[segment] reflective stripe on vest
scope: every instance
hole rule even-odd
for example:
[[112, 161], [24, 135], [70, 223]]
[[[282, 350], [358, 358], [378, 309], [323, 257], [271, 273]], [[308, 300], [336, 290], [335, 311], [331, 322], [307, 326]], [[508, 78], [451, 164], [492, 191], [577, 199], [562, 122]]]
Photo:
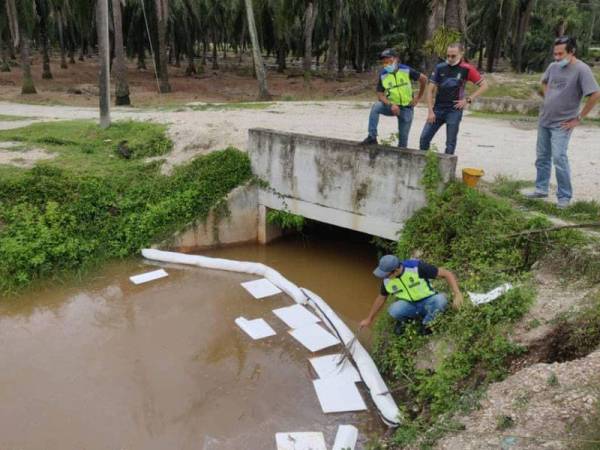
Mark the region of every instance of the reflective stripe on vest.
[[427, 281], [418, 276], [418, 268], [405, 268], [403, 274], [399, 277], [391, 279], [385, 279], [384, 284], [386, 291], [397, 299], [408, 301], [419, 301], [435, 294], [436, 292], [432, 290]]
[[412, 85], [408, 71], [404, 71], [401, 69], [394, 73], [382, 75], [381, 80], [386, 96], [390, 101], [393, 104], [401, 106], [409, 106], [413, 99], [413, 94]]

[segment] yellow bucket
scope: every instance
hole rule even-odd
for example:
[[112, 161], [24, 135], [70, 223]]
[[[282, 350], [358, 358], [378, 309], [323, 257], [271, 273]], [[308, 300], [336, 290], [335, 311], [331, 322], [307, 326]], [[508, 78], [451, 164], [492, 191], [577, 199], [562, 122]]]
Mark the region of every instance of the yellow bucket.
[[462, 172], [463, 176], [463, 181], [467, 186], [471, 187], [475, 187], [478, 183], [481, 178], [484, 174], [484, 170], [476, 168], [464, 168]]

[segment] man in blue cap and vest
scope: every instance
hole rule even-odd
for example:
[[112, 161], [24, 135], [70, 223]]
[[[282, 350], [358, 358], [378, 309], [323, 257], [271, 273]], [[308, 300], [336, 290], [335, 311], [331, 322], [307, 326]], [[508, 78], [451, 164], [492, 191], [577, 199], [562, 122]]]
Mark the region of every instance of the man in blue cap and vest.
[[[406, 148], [408, 144], [408, 139], [414, 112], [414, 106], [418, 104], [424, 93], [427, 82], [426, 76], [410, 67], [399, 63], [399, 55], [395, 49], [386, 49], [379, 55], [383, 68], [379, 76], [376, 89], [378, 100], [372, 107], [369, 118], [368, 135], [361, 145], [377, 144], [379, 115], [396, 116], [398, 121], [399, 147]], [[418, 94], [413, 96], [412, 81], [418, 81], [420, 86]]]
[[389, 306], [388, 313], [397, 321], [394, 332], [401, 335], [408, 321], [418, 319], [420, 324], [420, 331], [424, 334], [431, 333], [428, 325], [436, 316], [447, 308], [447, 299], [445, 295], [437, 292], [430, 286], [430, 280], [438, 278], [444, 278], [453, 292], [453, 306], [458, 309], [463, 304], [463, 297], [460, 291], [456, 277], [451, 271], [431, 265], [419, 260], [401, 260], [393, 255], [386, 255], [381, 258], [378, 266], [373, 273], [377, 277], [383, 280], [381, 287], [380, 294], [375, 300], [368, 317], [360, 322], [360, 328], [369, 327], [377, 314], [385, 303], [387, 297], [391, 297], [395, 301]]

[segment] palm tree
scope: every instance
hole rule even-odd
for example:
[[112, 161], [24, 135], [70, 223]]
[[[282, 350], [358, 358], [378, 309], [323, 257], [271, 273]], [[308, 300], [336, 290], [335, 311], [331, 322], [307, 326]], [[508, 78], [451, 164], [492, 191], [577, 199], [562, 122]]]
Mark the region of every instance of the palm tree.
[[35, 87], [31, 73], [31, 64], [30, 59], [28, 29], [32, 28], [31, 19], [33, 16], [32, 3], [27, 1], [19, 2], [19, 9], [17, 9], [16, 0], [6, 0], [5, 5], [13, 43], [19, 50], [22, 70], [23, 74], [22, 83], [22, 94], [32, 94], [36, 93]]
[[251, 39], [256, 76], [258, 81], [259, 91], [258, 100], [269, 100], [271, 96], [268, 90], [265, 68], [261, 53], [260, 45], [258, 39], [254, 15], [253, 9], [252, 0], [244, 0], [245, 2], [247, 17], [248, 29]]
[[304, 15], [304, 52], [303, 67], [305, 83], [310, 84], [312, 69], [313, 36], [318, 12], [318, 2], [315, 0], [306, 0], [306, 7]]
[[339, 47], [341, 35], [344, 10], [344, 0], [336, 0], [331, 4], [332, 8], [330, 12], [331, 18], [331, 25], [330, 25], [327, 62], [327, 67], [326, 67], [328, 78], [333, 78], [339, 65]]
[[43, 64], [42, 79], [53, 79], [50, 67], [48, 33], [49, 5], [47, 0], [35, 0], [36, 9], [39, 20], [40, 39], [42, 44]]
[[160, 84], [159, 88], [161, 93], [166, 93], [171, 92], [171, 87], [169, 83], [168, 74], [167, 38], [167, 25], [169, 10], [168, 0], [155, 0], [158, 34], [158, 69]]
[[127, 75], [127, 69], [123, 41], [122, 13], [121, 6], [121, 0], [112, 0], [113, 25], [114, 29], [114, 44], [115, 60], [113, 66], [113, 74], [116, 82], [115, 103], [117, 105], [130, 105], [129, 90]]

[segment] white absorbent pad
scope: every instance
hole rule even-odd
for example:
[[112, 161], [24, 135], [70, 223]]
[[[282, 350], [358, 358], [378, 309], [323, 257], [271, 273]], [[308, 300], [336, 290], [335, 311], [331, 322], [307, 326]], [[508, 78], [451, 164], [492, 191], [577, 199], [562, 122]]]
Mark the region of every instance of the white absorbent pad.
[[291, 306], [280, 308], [273, 310], [273, 313], [277, 316], [292, 329], [302, 328], [302, 327], [316, 323], [320, 321], [320, 319], [303, 306], [299, 304], [296, 304]]
[[317, 324], [313, 324], [300, 328], [289, 331], [290, 335], [291, 335], [309, 350], [312, 352], [316, 352], [329, 347], [339, 344], [339, 340], [323, 328]]
[[286, 433], [276, 433], [276, 440], [277, 450], [327, 450], [327, 449], [323, 433], [319, 432], [290, 432]]
[[263, 278], [264, 279], [255, 280], [247, 282], [241, 283], [242, 287], [245, 289], [253, 296], [257, 299], [261, 299], [270, 296], [278, 294], [282, 292], [281, 290], [267, 279]]
[[263, 319], [257, 319], [249, 321], [243, 317], [238, 317], [240, 318], [235, 319], [235, 323], [247, 334], [253, 339], [256, 340], [261, 339], [275, 335], [277, 334]]
[[163, 278], [168, 276], [168, 274], [165, 270], [161, 269], [159, 270], [153, 271], [133, 276], [129, 277], [130, 281], [137, 285], [158, 279]]
[[345, 378], [335, 377], [330, 378], [315, 380], [313, 382], [320, 403], [324, 413], [348, 412], [366, 410], [367, 407], [355, 383]]

